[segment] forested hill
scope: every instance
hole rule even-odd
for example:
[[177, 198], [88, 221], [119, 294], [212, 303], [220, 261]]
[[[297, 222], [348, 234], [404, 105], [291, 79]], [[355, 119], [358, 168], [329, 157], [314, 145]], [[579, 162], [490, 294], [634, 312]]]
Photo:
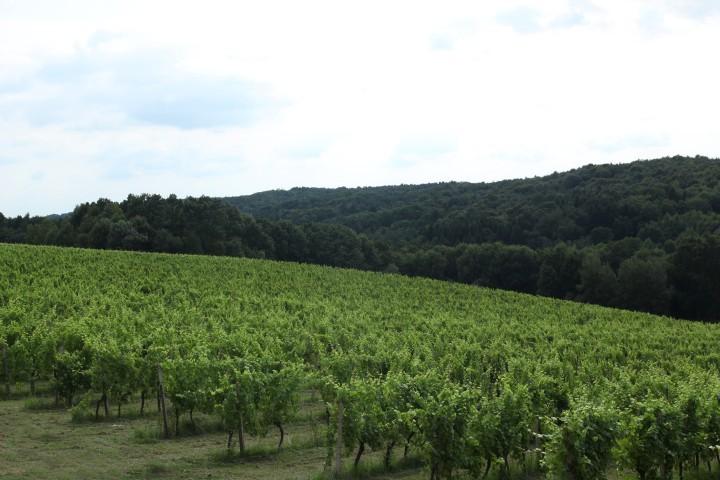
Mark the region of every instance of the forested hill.
[[449, 183], [337, 189], [301, 188], [263, 192], [247, 196], [226, 198], [228, 202], [245, 212], [258, 217], [302, 223], [319, 222], [341, 224], [372, 237], [394, 243], [406, 242], [423, 245], [498, 242], [541, 248], [563, 242], [587, 245], [634, 237], [650, 240], [659, 245], [676, 238], [688, 228], [699, 233], [720, 233], [720, 160], [701, 157], [673, 157], [618, 165], [590, 165], [563, 173], [555, 173], [549, 176], [487, 183]]
[[456, 183], [350, 189], [293, 189], [230, 199], [160, 197], [156, 195], [132, 195], [120, 203], [104, 199], [80, 205], [64, 216], [0, 218], [0, 242], [45, 244], [97, 248], [257, 257], [399, 273], [436, 278], [693, 319], [720, 320], [720, 159], [676, 157], [621, 165], [590, 166], [546, 177], [484, 184]]
[[306, 188], [265, 192], [243, 197], [227, 198], [228, 202], [257, 217], [301, 223], [322, 222], [346, 226], [373, 239], [390, 244], [394, 263], [402, 273], [448, 279], [587, 302], [699, 319], [718, 320], [720, 309], [720, 160], [703, 157], [674, 157], [615, 165], [592, 165], [543, 177], [487, 183], [448, 183], [361, 188], [315, 189]]

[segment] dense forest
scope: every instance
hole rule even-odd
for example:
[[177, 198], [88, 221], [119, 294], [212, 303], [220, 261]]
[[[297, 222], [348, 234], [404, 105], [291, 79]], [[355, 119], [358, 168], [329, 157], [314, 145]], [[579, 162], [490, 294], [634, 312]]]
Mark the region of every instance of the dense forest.
[[295, 188], [289, 191], [273, 191], [226, 199], [229, 203], [258, 218], [289, 221], [300, 224], [311, 222], [339, 224], [391, 246], [394, 262], [402, 273], [454, 280], [568, 299], [697, 319], [717, 320], [720, 303], [720, 161], [703, 157], [676, 157], [614, 165], [592, 165], [543, 177], [487, 183], [447, 183], [346, 189]]
[[0, 213], [0, 241], [118, 249], [258, 257], [418, 275], [694, 319], [716, 321], [720, 310], [720, 160], [701, 157], [675, 157], [617, 165], [592, 165], [544, 177], [488, 183], [446, 183], [409, 186], [325, 189], [303, 188], [222, 199], [161, 197], [157, 195], [131, 196], [119, 203], [104, 199], [80, 205], [65, 216], [4, 218]]
[[48, 217], [19, 217], [6, 219], [0, 215], [0, 242], [25, 243], [112, 249], [236, 256], [294, 261], [373, 270], [381, 269], [388, 264], [387, 259], [380, 260], [375, 243], [343, 226], [324, 224], [294, 225], [288, 222], [257, 220], [220, 200], [207, 197], [180, 199], [173, 195], [166, 198], [156, 195], [131, 195], [120, 203], [105, 199], [79, 205], [68, 215]]
[[702, 157], [674, 157], [617, 165], [590, 165], [563, 173], [555, 173], [549, 176], [487, 183], [450, 183], [338, 189], [298, 188], [287, 191], [269, 191], [243, 197], [230, 197], [227, 202], [256, 217], [300, 223], [322, 222], [344, 225], [368, 236], [395, 244], [434, 245], [498, 242], [521, 245], [539, 249], [563, 242], [584, 246], [635, 237], [661, 245], [689, 229], [702, 233], [713, 232], [720, 226], [720, 160]]

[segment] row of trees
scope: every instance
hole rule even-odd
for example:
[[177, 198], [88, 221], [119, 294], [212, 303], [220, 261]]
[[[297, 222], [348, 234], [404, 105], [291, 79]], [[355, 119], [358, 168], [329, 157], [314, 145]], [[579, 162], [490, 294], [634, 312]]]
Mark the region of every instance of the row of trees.
[[635, 238], [580, 249], [564, 243], [537, 251], [524, 246], [510, 246], [499, 243], [450, 247], [435, 247], [398, 256], [396, 260], [402, 273], [425, 276], [584, 302], [686, 318], [717, 321], [720, 304], [720, 235], [710, 234], [706, 235], [686, 234], [674, 242], [672, 254], [656, 248], [651, 243]]
[[676, 240], [686, 229], [701, 234], [715, 232], [720, 225], [720, 160], [703, 157], [675, 157], [613, 165], [592, 165], [548, 176], [488, 183], [470, 183], [454, 182], [434, 184], [332, 189], [300, 188], [264, 192], [242, 197], [229, 197], [227, 201], [255, 217], [276, 220], [288, 220], [298, 224], [318, 222], [340, 224], [378, 240], [383, 240], [395, 245], [452, 245], [501, 242], [539, 249], [565, 242], [581, 247], [632, 237], [649, 240], [661, 248], [667, 240]]
[[16, 381], [49, 381], [58, 401], [95, 416], [138, 400], [143, 413], [157, 397], [171, 427], [199, 413], [215, 416], [243, 448], [245, 436], [277, 433], [279, 445], [297, 410], [300, 390], [315, 389], [327, 406], [328, 460], [351, 453], [358, 467], [369, 449], [382, 454], [388, 464], [405, 451], [424, 460], [432, 477], [444, 479], [464, 471], [480, 477], [489, 469], [507, 478], [532, 461], [558, 478], [605, 478], [609, 465], [636, 472], [639, 478], [669, 478], [690, 468], [718, 470], [720, 366], [718, 325], [686, 322], [494, 290], [478, 291], [462, 285], [355, 271], [201, 256], [191, 257], [6, 245], [0, 246], [0, 323], [1, 379], [9, 390]]
[[355, 468], [367, 445], [384, 452], [387, 463], [394, 446], [411, 445], [421, 449], [430, 466], [430, 478], [452, 478], [454, 472], [467, 471], [474, 478], [485, 478], [493, 466], [497, 468], [501, 478], [510, 478], [512, 465], [527, 468], [527, 455], [532, 454], [551, 478], [582, 480], [605, 479], [611, 465], [634, 471], [641, 480], [649, 478], [670, 478], [677, 472], [682, 479], [687, 468], [713, 470], [713, 463], [720, 465], [720, 404], [715, 396], [688, 389], [644, 396], [636, 390], [633, 399], [626, 404], [619, 398], [601, 400], [579, 396], [563, 407], [538, 401], [546, 392], [536, 386], [501, 382], [497, 391], [489, 395], [470, 385], [451, 385], [431, 373], [415, 377], [389, 376], [383, 380], [356, 380], [339, 389], [337, 404], [343, 406], [342, 429], [344, 445], [356, 450]]
[[[717, 239], [720, 234], [720, 161], [703, 157], [673, 157], [615, 165], [590, 165], [567, 172], [534, 178], [483, 184], [459, 183], [328, 189], [298, 188], [287, 191], [270, 191], [226, 200], [258, 218], [291, 221], [298, 224], [320, 222], [344, 225], [373, 240], [387, 242], [393, 252], [405, 252], [391, 260], [403, 272], [477, 283], [503, 288], [705, 320], [716, 320], [720, 304], [715, 296], [717, 277], [695, 260], [703, 257], [708, 265], [717, 265]], [[626, 287], [629, 273], [643, 270], [642, 277], [651, 277], [652, 287], [636, 294]], [[549, 256], [558, 257], [555, 247], [567, 246], [580, 252], [559, 272]], [[602, 270], [599, 292], [580, 279], [581, 265], [587, 258], [587, 270]], [[494, 257], [474, 266], [456, 260], [465, 250], [464, 244], [472, 246], [471, 258]], [[620, 263], [636, 256], [624, 269], [621, 279]], [[491, 246], [496, 243], [508, 246], [507, 250]], [[596, 255], [605, 266], [597, 269]], [[509, 257], [508, 269], [501, 267]]]
[[[328, 466], [338, 459], [333, 449], [342, 448], [341, 455], [354, 454], [353, 468], [357, 469], [367, 449], [383, 452], [385, 468], [390, 468], [394, 449], [426, 458], [431, 479], [453, 478], [453, 474], [464, 470], [476, 478], [485, 478], [494, 467], [502, 478], [510, 478], [512, 468], [526, 469], [529, 455], [552, 479], [603, 480], [612, 464], [635, 471], [640, 479], [671, 478], [676, 471], [681, 479], [688, 468], [720, 469], [720, 400], [715, 393], [720, 386], [716, 374], [696, 375], [678, 385], [651, 371], [619, 377], [609, 384], [571, 391], [571, 384], [542, 375], [519, 380], [530, 372], [522, 368], [501, 367], [500, 375], [483, 383], [471, 370], [484, 371], [494, 362], [473, 357], [462, 383], [453, 382], [443, 370], [403, 369], [397, 364], [382, 376], [359, 353], [350, 352], [306, 365], [286, 352], [255, 351], [247, 357], [221, 356], [239, 338], [221, 337], [217, 342], [192, 345], [190, 337], [174, 339], [192, 350], [181, 356], [161, 340], [167, 333], [144, 339], [133, 338], [126, 329], [118, 328], [101, 342], [77, 325], [57, 331], [42, 323], [31, 328], [6, 320], [2, 332], [5, 372], [12, 371], [15, 380], [49, 379], [57, 398], [76, 411], [86, 410], [92, 400], [96, 419], [102, 406], [107, 417], [111, 403], [121, 416], [121, 407], [139, 393], [141, 416], [148, 399], [157, 397], [158, 411], [165, 413], [165, 397], [178, 434], [180, 417], [186, 415], [194, 426], [193, 413], [218, 416], [228, 433], [227, 448], [231, 448], [235, 434], [241, 453], [245, 450], [246, 435], [264, 436], [274, 427], [279, 434], [278, 448], [282, 448], [286, 427], [298, 413], [300, 389], [315, 388], [321, 392], [328, 410]], [[447, 366], [459, 367], [463, 360], [447, 359]], [[262, 338], [245, 337], [250, 344]], [[165, 419], [165, 435], [170, 432]]]
[[221, 201], [207, 197], [180, 199], [172, 195], [167, 198], [156, 195], [131, 195], [124, 201], [119, 203], [105, 199], [79, 205], [69, 215], [50, 217], [19, 217], [7, 219], [0, 214], [0, 242], [69, 246], [89, 248], [131, 250], [159, 252], [238, 256], [315, 263], [361, 269], [380, 269], [389, 262], [384, 258], [381, 246], [343, 226], [326, 224], [294, 225], [287, 222], [272, 222], [254, 219]]
[[[720, 169], [717, 161], [701, 158], [676, 158], [614, 166], [594, 166], [541, 178], [484, 185], [456, 184], [327, 190], [301, 189], [284, 192], [271, 192], [223, 201], [206, 197], [182, 199], [152, 195], [130, 196], [121, 203], [104, 200], [80, 205], [70, 214], [60, 217], [0, 217], [0, 242], [43, 244], [97, 248], [255, 257], [417, 275], [699, 320], [717, 321], [720, 308], [720, 201]], [[260, 216], [256, 219], [229, 205], [233, 204]], [[568, 236], [561, 232], [575, 229], [580, 233]], [[317, 209], [325, 214], [309, 215]]]

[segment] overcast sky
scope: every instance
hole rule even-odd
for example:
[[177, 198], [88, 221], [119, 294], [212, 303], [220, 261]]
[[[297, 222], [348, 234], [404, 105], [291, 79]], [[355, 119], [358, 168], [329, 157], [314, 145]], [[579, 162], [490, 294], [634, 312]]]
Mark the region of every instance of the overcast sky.
[[228, 196], [296, 186], [357, 186], [445, 181], [488, 181], [546, 174], [592, 163], [617, 163], [676, 154], [720, 156], [720, 1], [704, 0], [381, 1], [129, 1], [0, 0], [0, 211], [6, 215], [69, 212], [76, 204], [104, 197], [120, 201], [130, 193]]

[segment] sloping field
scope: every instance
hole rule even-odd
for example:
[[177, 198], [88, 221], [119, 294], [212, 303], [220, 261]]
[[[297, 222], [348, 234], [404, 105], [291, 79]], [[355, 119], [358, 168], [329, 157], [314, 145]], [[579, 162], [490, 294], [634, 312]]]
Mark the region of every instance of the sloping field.
[[335, 471], [337, 447], [341, 446], [342, 474], [385, 478], [470, 476], [523, 477], [548, 474], [566, 478], [653, 478], [671, 475], [717, 478], [720, 440], [720, 329], [716, 326], [423, 279], [258, 260], [0, 245], [0, 333], [5, 401], [0, 403], [0, 478], [310, 478]]

